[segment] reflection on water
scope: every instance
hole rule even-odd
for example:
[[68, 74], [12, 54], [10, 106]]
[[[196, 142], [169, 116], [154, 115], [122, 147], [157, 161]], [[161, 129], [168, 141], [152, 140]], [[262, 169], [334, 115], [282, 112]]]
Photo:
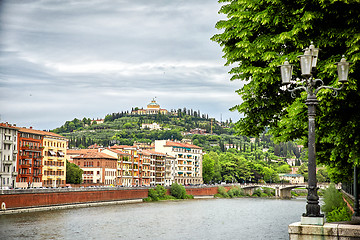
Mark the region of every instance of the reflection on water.
[[291, 223], [300, 221], [301, 214], [305, 211], [305, 199], [292, 200], [259, 199], [253, 198], [241, 198], [237, 199], [217, 199], [182, 201], [177, 201], [115, 205], [85, 208], [28, 213], [0, 216], [0, 239], [168, 239], [270, 239], [288, 239], [288, 232], [287, 227]]

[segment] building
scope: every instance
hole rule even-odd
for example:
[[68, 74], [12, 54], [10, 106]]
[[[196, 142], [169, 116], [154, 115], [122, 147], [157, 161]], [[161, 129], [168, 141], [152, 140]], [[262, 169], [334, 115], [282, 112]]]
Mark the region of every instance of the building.
[[130, 186], [132, 182], [132, 179], [128, 178], [129, 174], [128, 168], [129, 160], [132, 159], [130, 154], [124, 152], [118, 149], [103, 149], [102, 152], [113, 157], [117, 158], [117, 162], [116, 179], [116, 185], [123, 186]]
[[71, 162], [69, 163], [74, 163], [73, 158], [78, 156], [83, 155], [88, 152], [98, 152], [98, 149], [67, 149], [67, 153], [66, 155], [67, 161]]
[[[165, 183], [165, 166], [166, 154], [163, 153], [150, 150], [143, 150], [142, 153], [143, 154], [147, 156], [150, 156], [150, 166], [149, 164], [151, 176], [150, 177], [150, 186], [163, 185], [164, 187]], [[147, 169], [146, 163], [144, 166], [144, 160], [142, 163], [142, 169]]]
[[66, 161], [67, 147], [68, 143], [66, 138], [60, 135], [50, 132], [43, 132], [44, 136], [43, 137], [43, 171], [42, 181], [44, 187], [62, 187], [66, 186]]
[[96, 122], [96, 124], [100, 124], [104, 123], [104, 119], [100, 119], [96, 118], [98, 119], [94, 119], [93, 118], [92, 123]]
[[165, 186], [171, 186], [175, 181], [175, 168], [176, 158], [172, 156], [168, 155], [166, 155], [165, 162]]
[[18, 131], [15, 127], [10, 125], [7, 123], [0, 123], [0, 189], [16, 188], [16, 177], [18, 173], [17, 170], [17, 162], [18, 146], [17, 148]]
[[155, 185], [155, 168], [153, 160], [151, 159], [151, 155], [149, 151], [144, 150], [140, 150], [139, 153], [141, 176], [140, 174], [141, 180], [140, 184], [144, 186], [151, 186]]
[[146, 109], [140, 108], [142, 109], [135, 108], [137, 109], [132, 110], [131, 114], [138, 115], [142, 115], [159, 114], [168, 114], [168, 111], [165, 109], [161, 109], [159, 104], [156, 102], [155, 98], [148, 104]]
[[117, 167], [117, 158], [109, 155], [102, 152], [97, 152], [91, 151], [79, 156], [73, 157], [74, 163], [80, 167], [83, 171], [83, 183], [88, 184], [114, 185], [116, 185], [117, 175], [116, 177]]
[[43, 186], [48, 187], [61, 187], [66, 186], [66, 162], [67, 140], [65, 137], [51, 132], [36, 130], [31, 128], [18, 128], [18, 144], [19, 148], [18, 161], [18, 168], [17, 187], [23, 188], [30, 187], [39, 187]]
[[18, 160], [17, 164], [18, 174], [16, 181], [16, 187], [22, 188], [35, 187], [42, 187], [43, 165], [43, 139], [44, 135], [40, 131], [34, 130], [31, 128], [18, 128], [18, 149], [19, 147], [18, 156]]
[[283, 175], [279, 175], [280, 180], [284, 180], [287, 181], [292, 184], [303, 184], [304, 182], [304, 177], [300, 174], [281, 174]]
[[171, 141], [163, 140], [155, 140], [155, 151], [167, 154], [175, 158], [175, 172], [174, 181], [181, 185], [203, 184], [202, 171], [202, 157], [203, 155], [202, 148], [195, 145], [190, 144]]
[[141, 127], [141, 129], [157, 130], [160, 130], [161, 128], [159, 124], [157, 123], [153, 123], [149, 124], [143, 123]]
[[109, 148], [111, 149], [115, 149], [119, 150], [128, 154], [128, 156], [123, 159], [121, 167], [122, 169], [121, 181], [120, 185], [125, 186], [137, 186], [141, 185], [140, 176], [140, 156], [138, 155], [138, 151], [137, 147], [133, 146], [123, 145], [115, 145]]

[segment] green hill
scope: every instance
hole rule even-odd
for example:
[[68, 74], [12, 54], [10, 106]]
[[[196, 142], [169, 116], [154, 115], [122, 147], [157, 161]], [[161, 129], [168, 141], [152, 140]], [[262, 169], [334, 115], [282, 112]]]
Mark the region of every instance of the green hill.
[[[133, 115], [126, 112], [116, 113], [105, 115], [104, 123], [98, 124], [90, 119], [85, 117], [81, 120], [75, 118], [71, 121], [66, 121], [64, 125], [52, 131], [62, 135], [69, 139], [69, 147], [87, 147], [95, 143], [99, 145], [107, 146], [117, 144], [132, 145], [134, 141], [139, 142], [149, 143], [155, 140], [166, 139], [182, 140], [185, 137], [190, 138], [189, 132], [194, 129], [201, 129], [207, 133], [215, 135], [224, 135], [235, 138], [234, 134], [233, 125], [228, 119], [226, 122], [219, 122], [214, 119], [209, 118], [207, 114], [200, 115], [197, 111], [181, 109], [169, 114], [139, 115]], [[143, 124], [151, 124], [155, 123], [160, 126], [160, 130], [151, 130], [148, 128], [143, 128]], [[200, 137], [199, 141], [204, 142]], [[215, 141], [219, 144], [219, 139]]]

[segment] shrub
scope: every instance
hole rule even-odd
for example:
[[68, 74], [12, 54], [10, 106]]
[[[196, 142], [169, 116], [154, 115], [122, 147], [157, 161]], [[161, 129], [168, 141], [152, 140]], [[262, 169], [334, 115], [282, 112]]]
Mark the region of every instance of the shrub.
[[255, 189], [252, 195], [253, 196], [261, 197], [262, 196], [262, 192], [261, 189], [257, 188], [258, 189]]
[[165, 198], [167, 191], [168, 190], [164, 188], [166, 187], [159, 185], [157, 185], [155, 189], [157, 193], [157, 194], [160, 199]]
[[154, 189], [149, 189], [148, 192], [148, 198], [149, 198], [153, 201], [158, 201], [159, 199], [159, 197], [157, 191]]
[[275, 190], [270, 188], [264, 188], [263, 191], [266, 195], [267, 196], [275, 196]]
[[226, 187], [220, 186], [218, 188], [218, 192], [221, 196], [226, 198], [229, 197], [229, 196], [225, 188]]
[[170, 191], [171, 195], [178, 199], [185, 199], [186, 197], [186, 191], [185, 187], [177, 183], [173, 183], [171, 186]]
[[347, 206], [343, 206], [341, 207], [335, 208], [334, 210], [328, 213], [326, 217], [328, 223], [329, 222], [335, 222], [346, 221], [350, 221], [351, 219], [351, 215]]
[[239, 197], [244, 196], [244, 190], [238, 186], [234, 186], [236, 187], [233, 187], [227, 192], [230, 197]]
[[324, 204], [321, 208], [322, 211], [326, 214], [332, 211], [336, 208], [338, 208], [344, 205], [345, 204], [342, 198], [342, 194], [336, 189], [334, 184], [330, 184], [328, 188], [325, 190], [324, 191], [324, 197], [323, 202], [324, 200]]
[[351, 216], [345, 202], [344, 201], [342, 197], [342, 194], [336, 189], [334, 184], [330, 184], [328, 188], [323, 192], [324, 198], [323, 197], [324, 204], [321, 208], [322, 210], [325, 214], [327, 221], [328, 222], [343, 221], [347, 221], [351, 219]]

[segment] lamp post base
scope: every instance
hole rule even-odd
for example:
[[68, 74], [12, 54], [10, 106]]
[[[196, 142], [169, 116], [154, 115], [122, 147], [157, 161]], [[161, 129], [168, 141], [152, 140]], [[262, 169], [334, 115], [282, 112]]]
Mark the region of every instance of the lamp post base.
[[325, 220], [324, 217], [308, 217], [302, 216], [301, 219], [301, 225], [320, 225], [320, 226], [324, 225]]

